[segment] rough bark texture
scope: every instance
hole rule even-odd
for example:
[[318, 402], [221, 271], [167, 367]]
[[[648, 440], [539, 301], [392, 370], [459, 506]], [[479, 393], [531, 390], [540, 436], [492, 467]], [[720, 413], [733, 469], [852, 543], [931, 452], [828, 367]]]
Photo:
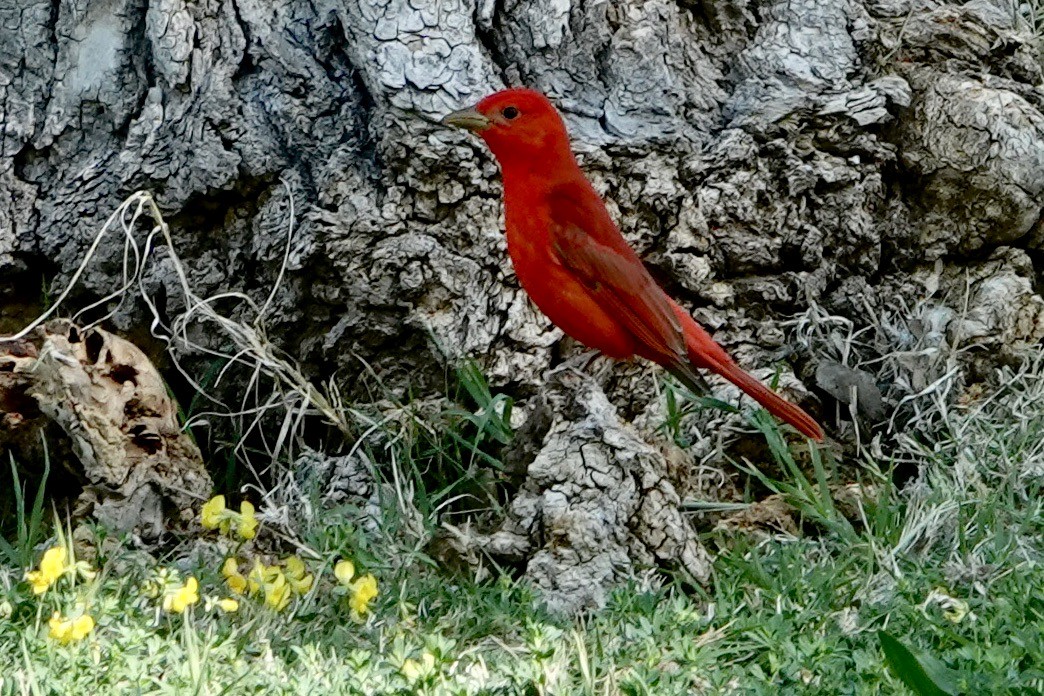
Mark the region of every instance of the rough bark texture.
[[[1044, 163], [1044, 120], [1039, 57], [1006, 0], [946, 4], [929, 0], [625, 0], [613, 2], [570, 0], [264, 0], [0, 0], [0, 319], [15, 323], [33, 305], [41, 276], [67, 278], [105, 218], [132, 189], [151, 188], [164, 208], [199, 295], [236, 288], [263, 299], [277, 274], [288, 222], [287, 182], [302, 216], [294, 235], [288, 277], [275, 301], [270, 334], [318, 376], [336, 369], [350, 383], [363, 358], [391, 386], [428, 394], [442, 386], [445, 359], [479, 356], [493, 382], [520, 397], [519, 414], [534, 414], [546, 371], [563, 358], [562, 336], [527, 304], [504, 257], [496, 166], [475, 138], [440, 128], [435, 119], [510, 82], [541, 88], [562, 106], [584, 165], [627, 234], [663, 281], [745, 365], [785, 358], [810, 385], [820, 358], [817, 345], [790, 341], [779, 318], [814, 303], [859, 325], [905, 305], [932, 304], [934, 324], [896, 330], [887, 349], [913, 345], [927, 335], [990, 345], [991, 358], [1044, 337], [1044, 307], [1038, 291]], [[642, 561], [680, 565], [701, 578], [706, 564], [674, 508], [676, 494], [664, 475], [670, 467], [622, 421], [632, 420], [647, 440], [662, 422], [662, 399], [646, 366], [596, 366], [601, 388], [586, 381], [553, 390], [568, 415], [557, 410], [504, 532], [522, 528], [530, 577], [551, 590], [579, 575], [588, 579], [552, 600], [571, 607], [596, 602], [606, 581]], [[113, 238], [85, 276], [81, 297], [102, 296], [114, 287], [122, 241]], [[170, 265], [155, 264], [144, 283], [166, 312], [178, 312], [180, 289]], [[696, 460], [716, 449], [707, 434], [721, 419], [707, 414], [689, 422]], [[119, 332], [142, 327], [142, 307], [127, 306], [111, 322]], [[885, 385], [886, 406], [931, 374]], [[537, 517], [552, 536], [534, 536]]]
[[664, 453], [644, 442], [636, 431], [624, 423], [600, 387], [589, 378], [568, 368], [550, 375], [543, 406], [553, 415], [553, 423], [543, 438], [541, 450], [529, 466], [527, 481], [513, 502], [508, 521], [493, 536], [472, 541], [485, 551], [512, 562], [528, 562], [528, 573], [542, 590], [550, 609], [564, 614], [601, 606], [614, 580], [621, 572], [631, 572], [636, 563], [649, 568], [662, 564], [678, 568], [690, 580], [705, 582], [710, 576], [710, 559], [680, 511], [680, 497], [668, 476], [669, 468]]
[[58, 426], [69, 440], [72, 458], [54, 463], [76, 477], [82, 490], [76, 505], [115, 532], [131, 532], [144, 541], [155, 541], [172, 525], [182, 525], [194, 519], [200, 503], [208, 497], [213, 485], [195, 443], [180, 428], [175, 405], [169, 396], [164, 381], [144, 354], [131, 343], [100, 329], [82, 330], [67, 322], [57, 320], [34, 332], [29, 339], [0, 344], [0, 446], [28, 450], [49, 422]]

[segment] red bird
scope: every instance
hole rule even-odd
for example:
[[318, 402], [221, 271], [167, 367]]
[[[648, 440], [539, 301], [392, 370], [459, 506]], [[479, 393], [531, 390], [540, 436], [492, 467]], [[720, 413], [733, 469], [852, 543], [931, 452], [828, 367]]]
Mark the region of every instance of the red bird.
[[602, 201], [576, 163], [562, 119], [550, 101], [540, 93], [527, 89], [507, 89], [485, 98], [473, 107], [448, 114], [442, 123], [474, 131], [487, 143], [502, 169], [507, 242], [514, 269], [524, 289], [551, 321], [574, 339], [615, 359], [627, 359], [637, 355], [663, 366], [689, 388], [699, 392], [706, 391], [697, 368], [706, 368], [728, 379], [778, 417], [812, 439], [823, 441], [822, 427], [801, 408], [783, 399], [740, 368], [695, 320], [664, 293], [621, 234]]

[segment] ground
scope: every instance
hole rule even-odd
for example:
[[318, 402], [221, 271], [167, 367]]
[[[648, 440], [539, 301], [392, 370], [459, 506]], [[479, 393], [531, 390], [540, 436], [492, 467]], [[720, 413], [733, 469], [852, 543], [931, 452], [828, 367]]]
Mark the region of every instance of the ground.
[[[408, 499], [392, 497], [366, 512], [348, 502], [330, 507], [298, 531], [293, 546], [315, 580], [300, 593], [272, 598], [267, 579], [257, 595], [236, 596], [221, 575], [226, 555], [248, 556], [253, 542], [237, 537], [238, 512], [225, 512], [226, 528], [207, 531], [192, 547], [177, 543], [158, 561], [95, 528], [78, 534], [74, 545], [52, 527], [29, 489], [0, 564], [0, 694], [75, 693], [405, 693], [460, 694], [908, 693], [882, 652], [882, 630], [940, 670], [938, 693], [1040, 693], [1044, 686], [1044, 443], [1044, 364], [1034, 360], [996, 375], [997, 388], [962, 406], [945, 408], [933, 417], [935, 437], [901, 435], [886, 452], [869, 443], [860, 457], [844, 463], [844, 480], [858, 485], [861, 496], [845, 496], [829, 483], [840, 476], [840, 463], [827, 458], [805, 474], [782, 448], [773, 468], [737, 461], [766, 487], [778, 491], [786, 523], [704, 526], [703, 542], [717, 554], [710, 586], [697, 588], [651, 570], [614, 592], [606, 609], [571, 619], [544, 614], [538, 596], [494, 566], [477, 575], [448, 567], [426, 555], [417, 530], [432, 529], [439, 504], [405, 504], [438, 500], [445, 491], [413, 489]], [[53, 583], [38, 596], [23, 575], [40, 567], [44, 549], [65, 545], [75, 554], [101, 552], [80, 567], [99, 571], [93, 578], [69, 569]], [[353, 582], [372, 572], [379, 592], [368, 606], [356, 604], [358, 587], [338, 581], [333, 568], [341, 558], [354, 561]], [[89, 613], [94, 623], [82, 637], [55, 632], [49, 621], [56, 610], [62, 620]], [[191, 577], [198, 579], [198, 602], [189, 595], [181, 613], [173, 600]], [[749, 435], [783, 443], [774, 428], [763, 426]], [[916, 475], [899, 486], [892, 473], [913, 464]], [[223, 611], [216, 600], [237, 596], [238, 611]], [[261, 538], [266, 537], [266, 511], [260, 507]]]

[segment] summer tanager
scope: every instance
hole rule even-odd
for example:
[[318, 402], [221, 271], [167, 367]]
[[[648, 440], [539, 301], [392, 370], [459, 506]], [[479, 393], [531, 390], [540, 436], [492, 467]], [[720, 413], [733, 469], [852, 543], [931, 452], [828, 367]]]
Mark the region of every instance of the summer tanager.
[[823, 428], [803, 410], [779, 396], [743, 370], [731, 358], [690, 315], [665, 294], [621, 234], [602, 201], [576, 163], [562, 119], [547, 97], [529, 89], [511, 89], [492, 94], [473, 107], [448, 114], [442, 122], [476, 132], [487, 144], [498, 161], [502, 171], [508, 251], [520, 283], [540, 310], [568, 335], [614, 359], [627, 359], [637, 355], [659, 364], [696, 392], [705, 392], [705, 383], [696, 368], [706, 368], [728, 379], [775, 415], [812, 439], [823, 440]]

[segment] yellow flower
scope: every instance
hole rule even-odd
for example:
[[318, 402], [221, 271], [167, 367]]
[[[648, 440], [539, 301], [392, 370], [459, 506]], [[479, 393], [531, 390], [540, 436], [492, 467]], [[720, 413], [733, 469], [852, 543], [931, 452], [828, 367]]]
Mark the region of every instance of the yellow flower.
[[945, 618], [954, 624], [959, 623], [968, 615], [970, 610], [968, 603], [955, 598], [953, 604], [946, 608], [943, 613]]
[[425, 651], [422, 656], [422, 663], [412, 659], [406, 659], [401, 666], [400, 671], [405, 678], [412, 684], [421, 678], [433, 673], [435, 666], [435, 657], [429, 652]]
[[352, 585], [352, 595], [349, 603], [353, 612], [359, 616], [363, 616], [369, 612], [369, 606], [373, 599], [377, 598], [378, 592], [377, 580], [371, 573], [362, 577]]
[[200, 598], [198, 592], [198, 583], [194, 577], [189, 577], [183, 586], [170, 589], [164, 597], [163, 606], [164, 611], [175, 613], [183, 613], [186, 608], [197, 603]]
[[264, 585], [265, 597], [265, 604], [276, 611], [282, 611], [289, 604], [291, 596], [291, 589], [283, 573], [279, 572], [274, 581]]
[[224, 562], [221, 569], [221, 573], [223, 577], [227, 578], [240, 575], [238, 568], [238, 560], [234, 557], [228, 557]]
[[246, 579], [248, 588], [251, 594], [256, 594], [267, 585], [273, 583], [278, 577], [282, 575], [278, 568], [274, 566], [266, 566], [258, 560], [255, 559], [255, 563], [248, 575]]
[[264, 576], [265, 566], [255, 559], [254, 565], [249, 572], [247, 579], [247, 583], [249, 591], [252, 595], [258, 593], [264, 583]]
[[340, 584], [348, 588], [351, 594], [349, 602], [351, 609], [356, 616], [360, 617], [369, 612], [369, 605], [378, 594], [377, 579], [371, 574], [364, 575], [353, 582], [355, 571], [354, 564], [349, 560], [341, 560], [334, 566], [334, 574]]
[[293, 578], [298, 578], [303, 577], [306, 573], [306, 567], [303, 561], [297, 556], [292, 556], [285, 559], [283, 563], [286, 570], [286, 576]]
[[242, 539], [247, 540], [253, 539], [256, 535], [258, 524], [258, 520], [256, 519], [254, 506], [249, 501], [242, 501], [240, 508], [240, 516], [237, 526], [237, 532]]
[[350, 584], [355, 572], [354, 564], [349, 560], [342, 560], [335, 565], [334, 570], [335, 577], [342, 585], [347, 586]]
[[962, 622], [966, 616], [971, 616], [974, 620], [975, 616], [970, 610], [968, 603], [956, 597], [950, 595], [945, 589], [937, 587], [930, 592], [922, 607], [923, 612], [929, 605], [934, 604], [938, 606], [942, 611], [945, 618], [954, 624]]
[[251, 595], [263, 592], [265, 604], [279, 612], [289, 604], [291, 596], [291, 585], [282, 571], [276, 566], [266, 566], [257, 559], [245, 580], [246, 585]]
[[210, 595], [202, 597], [204, 611], [209, 613], [217, 609], [225, 613], [234, 613], [239, 610], [240, 604], [236, 599], [230, 597], [222, 598]]
[[237, 595], [243, 595], [246, 591], [248, 586], [248, 582], [246, 578], [240, 574], [237, 574], [226, 578], [226, 584], [231, 592]]
[[233, 613], [238, 611], [239, 607], [239, 602], [231, 598], [219, 599], [216, 604], [221, 610], [227, 613]]
[[40, 572], [46, 576], [56, 579], [65, 571], [68, 552], [65, 546], [57, 546], [49, 549], [44, 553], [40, 563]]
[[309, 574], [299, 579], [288, 578], [290, 584], [293, 591], [297, 594], [302, 595], [306, 593], [311, 589], [314, 580], [313, 575]]
[[66, 572], [68, 553], [64, 546], [55, 546], [47, 550], [40, 561], [39, 570], [26, 572], [25, 579], [31, 583], [34, 594], [43, 594]]
[[226, 584], [231, 592], [237, 595], [242, 595], [247, 591], [248, 581], [243, 575], [237, 575], [227, 578], [226, 579]]
[[223, 495], [217, 495], [202, 506], [201, 513], [201, 522], [203, 527], [207, 529], [217, 529], [221, 527], [223, 531], [227, 531], [228, 523], [228, 517], [226, 509], [225, 498]]
[[93, 629], [95, 624], [93, 618], [87, 613], [73, 619], [63, 619], [59, 612], [55, 611], [49, 621], [49, 636], [64, 645], [84, 639]]
[[40, 571], [27, 571], [24, 577], [31, 585], [34, 594], [39, 595], [44, 593], [50, 588], [52, 581], [44, 576]]
[[230, 557], [225, 560], [221, 569], [221, 572], [230, 591], [240, 596], [246, 592], [248, 585], [247, 578], [242, 575], [238, 569], [238, 562], [234, 557]]
[[307, 569], [303, 561], [298, 556], [291, 556], [284, 561], [285, 571], [286, 576], [293, 590], [297, 594], [304, 594], [311, 588], [314, 580], [313, 575], [307, 573]]

